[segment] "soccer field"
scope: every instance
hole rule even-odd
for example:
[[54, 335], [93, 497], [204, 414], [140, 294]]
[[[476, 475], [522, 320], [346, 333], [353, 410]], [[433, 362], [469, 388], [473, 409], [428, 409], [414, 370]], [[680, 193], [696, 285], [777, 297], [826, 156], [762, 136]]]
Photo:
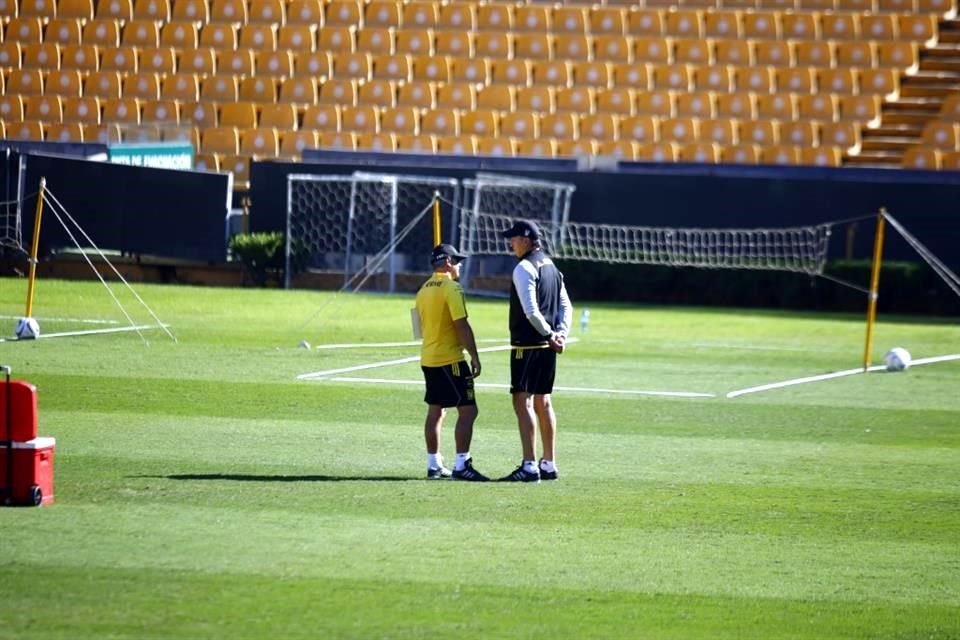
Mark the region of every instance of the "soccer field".
[[[841, 638], [956, 639], [960, 631], [960, 359], [916, 366], [905, 372], [858, 374], [726, 397], [730, 392], [855, 368], [862, 362], [864, 316], [590, 305], [590, 323], [561, 358], [555, 404], [559, 418], [559, 482], [528, 485], [424, 481], [422, 384], [415, 345], [409, 344], [412, 297], [138, 285], [136, 289], [177, 337], [176, 343], [159, 331], [115, 333], [0, 343], [0, 361], [39, 389], [40, 435], [56, 437], [56, 503], [45, 508], [0, 508], [0, 639], [278, 638], [808, 639]], [[490, 476], [505, 475], [519, 463], [519, 441], [507, 390], [506, 300], [469, 300], [471, 320], [483, 353], [473, 451], [476, 467]], [[44, 333], [120, 326], [124, 319], [99, 283], [39, 281], [35, 312]], [[960, 327], [955, 320], [881, 317], [874, 337], [874, 364], [890, 346], [904, 346], [918, 359], [960, 354]], [[23, 308], [25, 281], [0, 278], [0, 333], [10, 336]], [[443, 451], [452, 460], [452, 421], [449, 417]], [[142, 324], [151, 319], [125, 300]]]

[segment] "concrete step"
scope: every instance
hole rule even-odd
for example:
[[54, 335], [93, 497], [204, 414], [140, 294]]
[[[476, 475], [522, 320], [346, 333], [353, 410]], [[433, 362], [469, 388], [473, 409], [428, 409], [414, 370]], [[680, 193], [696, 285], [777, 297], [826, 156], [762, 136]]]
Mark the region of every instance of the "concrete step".
[[910, 147], [916, 145], [919, 141], [919, 137], [913, 138], [890, 137], [876, 138], [869, 138], [863, 137], [861, 144], [861, 155], [865, 153], [882, 152], [897, 154], [902, 155], [905, 150]]
[[917, 85], [901, 85], [900, 96], [904, 98], [936, 98], [941, 101], [950, 94], [955, 92], [960, 91], [960, 84], [938, 85], [930, 85], [921, 84]]
[[883, 123], [877, 128], [864, 130], [861, 135], [865, 140], [868, 136], [872, 138], [919, 138], [922, 132], [923, 126], [910, 123], [893, 124], [884, 119]]
[[888, 111], [885, 109], [882, 116], [882, 124], [885, 128], [888, 125], [894, 126], [901, 125], [909, 125], [922, 130], [923, 126], [937, 113], [919, 113], [903, 111]]

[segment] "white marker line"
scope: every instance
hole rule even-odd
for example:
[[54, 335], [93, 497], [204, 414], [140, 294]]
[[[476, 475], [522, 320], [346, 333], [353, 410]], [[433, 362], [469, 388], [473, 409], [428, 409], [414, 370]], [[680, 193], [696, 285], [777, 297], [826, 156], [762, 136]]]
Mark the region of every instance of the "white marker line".
[[[59, 337], [78, 336], [136, 331], [166, 327], [171, 325], [164, 324], [162, 325], [150, 325], [130, 326], [106, 329], [53, 333], [43, 333], [35, 339], [45, 339]], [[0, 338], [0, 341], [7, 342], [16, 342], [21, 341], [15, 337], [9, 338]]]
[[[701, 398], [713, 398], [715, 394], [688, 392], [633, 390], [555, 386], [553, 391], [576, 392], [603, 394], [636, 395], [670, 397]], [[336, 377], [327, 377], [324, 382], [370, 383], [379, 384], [414, 385], [423, 386], [423, 380], [405, 380], [374, 378]], [[480, 388], [503, 389], [509, 389], [509, 385], [497, 383], [478, 383], [474, 385]]]
[[[857, 368], [815, 376], [811, 376], [732, 391], [726, 394], [726, 398], [732, 398], [748, 394], [780, 388], [853, 375], [864, 373], [864, 368]], [[953, 360], [960, 360], [960, 354], [931, 357], [913, 360], [911, 366], [915, 366]], [[870, 372], [886, 370], [885, 365], [875, 365], [868, 368]]]
[[[370, 369], [414, 362], [419, 361], [420, 355], [403, 358], [348, 367], [317, 372], [307, 373], [298, 375], [296, 379], [305, 380], [309, 380], [327, 377], [341, 374]], [[483, 353], [508, 350], [512, 348], [510, 345], [501, 345], [499, 346], [482, 348], [477, 351]], [[578, 338], [569, 338], [567, 344], [572, 344], [577, 342]]]

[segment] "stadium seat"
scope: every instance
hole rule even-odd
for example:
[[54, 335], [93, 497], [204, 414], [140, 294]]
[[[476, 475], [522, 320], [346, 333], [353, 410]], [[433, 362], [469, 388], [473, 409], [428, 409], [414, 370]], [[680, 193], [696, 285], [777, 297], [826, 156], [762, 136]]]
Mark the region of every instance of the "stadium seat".
[[399, 81], [406, 81], [411, 79], [412, 75], [412, 60], [409, 55], [400, 54], [396, 55], [382, 55], [371, 58], [371, 65], [370, 76], [375, 79]]
[[233, 174], [234, 185], [238, 188], [244, 189], [249, 187], [249, 175], [251, 158], [248, 156], [223, 154], [221, 162], [221, 171], [228, 171]]
[[482, 58], [455, 58], [451, 65], [451, 80], [455, 82], [466, 82], [484, 84], [488, 84], [490, 79], [490, 63], [488, 59]]
[[712, 57], [711, 42], [708, 40], [686, 39], [678, 39], [675, 43], [673, 60], [675, 63], [708, 64], [712, 63]]
[[670, 142], [655, 142], [651, 143], [643, 143], [638, 146], [636, 160], [640, 161], [655, 162], [675, 162], [677, 159], [677, 144]]
[[397, 87], [396, 100], [396, 106], [411, 106], [426, 109], [430, 109], [436, 107], [436, 85], [430, 82], [424, 81], [414, 81], [412, 82], [402, 83]]
[[438, 13], [431, 15], [425, 12], [423, 26], [434, 24], [439, 29], [458, 31], [469, 33], [475, 31], [477, 18], [475, 5], [471, 3], [459, 3], [441, 3]]
[[516, 155], [520, 157], [551, 158], [556, 156], [558, 146], [555, 140], [549, 139], [524, 138], [517, 141], [516, 150]]
[[218, 124], [221, 126], [233, 126], [241, 129], [257, 127], [258, 122], [258, 113], [256, 105], [251, 102], [232, 102], [219, 105], [219, 111]]
[[593, 58], [598, 61], [621, 62], [631, 62], [634, 56], [631, 41], [628, 37], [617, 34], [607, 34], [605, 35], [598, 35], [593, 37]]
[[208, 23], [201, 28], [199, 39], [199, 45], [222, 50], [235, 50], [238, 44], [238, 38], [237, 25], [233, 24], [217, 23]]
[[442, 84], [437, 87], [436, 94], [436, 103], [438, 107], [447, 107], [465, 110], [471, 110], [477, 107], [477, 89], [475, 85], [471, 83], [458, 83], [454, 83]]
[[358, 31], [356, 35], [356, 50], [368, 53], [372, 55], [390, 55], [394, 53], [395, 49], [395, 37], [392, 29], [384, 28], [379, 28], [367, 27]]
[[759, 65], [748, 67], [740, 67], [736, 68], [733, 74], [733, 91], [738, 92], [769, 93], [773, 90], [775, 68], [771, 66]]
[[396, 137], [392, 134], [383, 134], [374, 132], [356, 133], [356, 149], [363, 150], [381, 152], [392, 152], [396, 151]]
[[57, 4], [57, 18], [66, 18], [82, 20], [91, 20], [95, 14], [93, 0], [60, 0]]
[[57, 43], [63, 45], [79, 45], [82, 41], [82, 24], [80, 20], [75, 18], [56, 18], [49, 21], [45, 30], [44, 41], [51, 43]]
[[477, 29], [480, 31], [511, 31], [514, 27], [514, 7], [508, 4], [493, 3], [477, 6]]
[[922, 14], [930, 14], [938, 17], [942, 17], [946, 18], [956, 16], [957, 8], [955, 0], [918, 0], [918, 4], [917, 11]]
[[714, 164], [718, 162], [719, 158], [719, 150], [718, 145], [710, 142], [692, 142], [694, 143], [679, 144], [677, 151], [677, 161], [684, 162], [706, 164]]
[[837, 167], [842, 165], [842, 153], [840, 148], [828, 145], [821, 145], [816, 147], [800, 147], [799, 156], [799, 163], [803, 165], [825, 167]]
[[161, 46], [174, 47], [181, 49], [189, 49], [196, 48], [199, 43], [199, 30], [196, 23], [187, 21], [177, 20], [163, 25], [160, 32], [160, 42]]
[[217, 68], [217, 55], [216, 50], [208, 47], [204, 47], [181, 51], [178, 66], [180, 71], [206, 75], [215, 73]]
[[37, 121], [19, 121], [17, 122], [10, 122], [6, 123], [6, 138], [14, 140], [22, 140], [43, 141], [45, 138], [45, 130], [44, 123]]
[[280, 146], [279, 134], [276, 129], [269, 127], [261, 127], [257, 128], [249, 128], [240, 130], [240, 153], [261, 157], [274, 157], [279, 154]]
[[101, 118], [103, 123], [135, 125], [140, 123], [140, 108], [139, 101], [134, 98], [119, 97], [121, 98], [108, 98], [103, 100], [102, 105], [102, 114]]
[[666, 64], [673, 62], [673, 40], [659, 36], [643, 36], [634, 39], [634, 59], [639, 62], [646, 62]]
[[95, 14], [96, 18], [101, 19], [110, 18], [125, 22], [132, 20], [133, 16], [133, 6], [131, 0], [97, 0]]
[[158, 23], [151, 20], [134, 20], [129, 22], [123, 27], [121, 39], [121, 43], [126, 46], [141, 47], [158, 47], [160, 43], [160, 32]]
[[756, 119], [758, 120], [742, 121], [739, 124], [738, 138], [742, 144], [753, 144], [759, 146], [767, 146], [779, 144], [779, 122], [772, 120]]
[[306, 149], [313, 149], [317, 147], [319, 143], [318, 132], [311, 130], [288, 130], [280, 132], [280, 157], [298, 159], [302, 157], [302, 152]]
[[609, 114], [580, 114], [576, 125], [580, 139], [587, 138], [601, 141], [614, 140], [619, 138], [619, 118]]
[[[850, 95], [858, 93], [859, 89], [856, 80], [856, 75], [852, 69], [846, 68], [835, 68], [831, 69], [820, 69], [816, 70], [816, 85], [821, 92]], [[788, 85], [790, 90], [800, 93], [805, 93], [812, 92], [812, 88], [803, 87]]]
[[536, 113], [529, 111], [514, 111], [505, 114], [501, 117], [499, 125], [501, 135], [519, 139], [530, 138], [537, 138], [539, 135], [539, 117]]
[[[622, 7], [618, 7], [594, 5], [588, 9], [587, 24], [588, 22], [590, 32], [594, 34], [608, 34], [621, 35], [625, 33], [627, 21], [626, 12]], [[556, 18], [556, 11], [552, 17]]]
[[900, 41], [877, 43], [877, 63], [879, 67], [896, 69], [902, 72], [909, 72], [914, 71], [918, 68], [919, 54], [919, 48], [916, 42]]
[[19, 61], [15, 59], [12, 61], [17, 64], [9, 65], [15, 68], [36, 69], [44, 71], [60, 69], [60, 45], [53, 43], [27, 42], [21, 46], [17, 43], [17, 49], [21, 51]]
[[795, 119], [797, 114], [795, 98], [794, 94], [786, 93], [778, 93], [774, 94], [762, 94], [757, 96], [756, 101], [756, 113], [759, 118], [772, 119], [776, 120], [791, 121]]
[[286, 21], [286, 8], [283, 0], [250, 0], [249, 13], [248, 22], [272, 25], [283, 25]]
[[512, 111], [515, 107], [515, 88], [501, 85], [492, 85], [479, 88], [476, 95], [476, 108], [497, 111]]
[[715, 96], [714, 103], [715, 113], [717, 117], [725, 117], [733, 119], [751, 119], [756, 117], [756, 98], [755, 94], [747, 92], [740, 93], [720, 94]]
[[322, 104], [353, 105], [357, 104], [358, 100], [358, 82], [350, 79], [331, 79], [321, 83], [319, 93], [318, 102]]
[[590, 59], [593, 49], [592, 42], [586, 34], [560, 33], [556, 35], [554, 43], [554, 57], [560, 60], [577, 61], [585, 61]]
[[333, 67], [332, 74], [334, 78], [341, 79], [348, 79], [365, 80], [371, 77], [372, 58], [369, 54], [361, 52], [355, 53], [345, 53], [337, 54], [333, 59]]
[[319, 93], [317, 80], [312, 77], [294, 77], [283, 79], [280, 90], [280, 102], [295, 105], [310, 105], [314, 104], [318, 101]]
[[774, 165], [795, 165], [799, 163], [799, 153], [796, 147], [784, 145], [772, 145], [759, 148], [760, 154], [759, 161], [761, 164]]
[[747, 12], [743, 14], [743, 36], [751, 39], [764, 40], [777, 40], [781, 38], [781, 27], [778, 13], [767, 11], [759, 11], [757, 12]]
[[303, 51], [294, 53], [294, 74], [299, 77], [308, 76], [316, 78], [329, 76], [333, 65], [331, 52], [325, 51], [321, 51]]
[[558, 113], [542, 115], [540, 123], [540, 131], [543, 136], [550, 137], [559, 140], [577, 139], [579, 136], [578, 125], [576, 114], [569, 113]]
[[941, 121], [935, 120], [928, 123], [924, 126], [921, 139], [924, 145], [936, 149], [946, 151], [956, 151], [960, 150], [960, 125], [954, 122]]
[[[837, 42], [835, 52], [835, 59], [837, 66], [846, 67], [873, 67], [876, 63], [876, 46], [874, 42], [866, 40], [853, 40]], [[826, 66], [819, 63], [817, 66]]]
[[[774, 84], [776, 91], [807, 94], [812, 93], [817, 85], [815, 78], [818, 78], [816, 69], [809, 67], [795, 67], [791, 68], [777, 68], [774, 72]], [[846, 77], [843, 69], [822, 69], [825, 75], [819, 77], [830, 83], [837, 82], [837, 86], [842, 88], [845, 77], [852, 82], [852, 76]], [[820, 85], [821, 92], [829, 93], [834, 90], [829, 85]]]
[[595, 108], [595, 90], [587, 86], [579, 85], [564, 89], [559, 89], [555, 91], [555, 111], [560, 112], [583, 113], [592, 113]]
[[697, 39], [703, 37], [703, 13], [696, 9], [688, 9], [678, 8], [670, 11], [666, 14], [665, 27], [665, 34], [679, 38]]
[[834, 146], [849, 150], [854, 150], [859, 149], [860, 143], [860, 134], [859, 125], [853, 122], [848, 121], [844, 122], [831, 122], [823, 123], [820, 131], [821, 145], [827, 145]]
[[232, 74], [224, 73], [220, 73], [215, 75], [204, 77], [201, 82], [200, 95], [202, 100], [218, 102], [230, 102], [237, 101], [239, 97], [239, 81], [238, 77]]
[[183, 102], [195, 102], [199, 99], [200, 79], [198, 75], [190, 72], [181, 72], [166, 76], [162, 79], [161, 86], [161, 98], [173, 99]]
[[424, 136], [413, 134], [394, 134], [396, 150], [400, 152], [410, 153], [431, 154], [436, 153], [436, 138], [433, 136]]
[[36, 120], [44, 122], [61, 122], [63, 114], [62, 97], [48, 94], [46, 95], [33, 95], [24, 97], [24, 119], [29, 120]]
[[514, 25], [513, 29], [518, 32], [546, 32], [551, 30], [551, 18], [549, 7], [540, 5], [530, 4], [518, 5], [514, 8]]
[[373, 79], [358, 86], [358, 104], [372, 105], [384, 108], [393, 107], [396, 105], [397, 82], [391, 80], [381, 79]]
[[379, 131], [380, 125], [379, 111], [376, 107], [368, 105], [343, 106], [341, 117], [341, 125], [344, 130], [360, 133], [375, 133]]
[[85, 124], [99, 124], [101, 115], [101, 106], [98, 98], [86, 96], [80, 97], [68, 97], [63, 100], [63, 121]]
[[257, 50], [275, 50], [277, 47], [277, 29], [276, 25], [270, 24], [259, 24], [246, 24], [240, 27], [239, 32], [239, 41], [238, 43], [241, 48], [247, 48]]
[[517, 141], [510, 139], [482, 137], [478, 137], [477, 142], [477, 155], [500, 157], [511, 157], [515, 156], [517, 147]]
[[324, 17], [323, 4], [321, 0], [290, 0], [287, 6], [286, 16], [288, 24], [297, 25], [305, 25], [311, 27], [322, 24]]
[[819, 40], [809, 41], [801, 40], [791, 42], [792, 55], [794, 63], [800, 66], [825, 67], [832, 67], [837, 63], [833, 45], [830, 41]]
[[673, 115], [673, 100], [670, 90], [656, 90], [651, 92], [644, 91], [635, 93], [636, 98], [635, 107], [637, 114], [644, 115], [650, 115], [664, 117], [669, 117]]
[[719, 151], [718, 162], [726, 164], [757, 164], [759, 160], [759, 151], [756, 146], [748, 144], [738, 144], [734, 145], [722, 145]]
[[475, 135], [479, 138], [490, 137], [495, 137], [499, 135], [498, 121], [498, 117], [495, 111], [477, 108], [477, 110], [466, 112], [460, 117], [460, 126], [461, 132], [465, 135]]
[[425, 1], [413, 0], [404, 4], [402, 10], [402, 22], [404, 28], [432, 28], [438, 24], [440, 14], [438, 4], [429, 0]]
[[939, 169], [942, 165], [942, 152], [938, 150], [928, 148], [921, 146], [915, 146], [905, 150], [901, 164], [902, 168], [915, 169], [932, 170]]
[[237, 76], [249, 76], [255, 74], [256, 64], [256, 56], [253, 50], [245, 48], [237, 48], [226, 50], [214, 50], [216, 61], [216, 72], [222, 74], [231, 74]]
[[42, 95], [44, 91], [44, 73], [39, 69], [12, 69], [7, 73], [6, 86], [7, 92], [25, 96], [32, 95]]
[[324, 24], [330, 26], [358, 26], [362, 24], [362, 14], [361, 3], [357, 0], [330, 0], [326, 5]]
[[419, 110], [413, 107], [388, 107], [382, 109], [380, 113], [380, 127], [382, 131], [390, 133], [401, 134], [415, 134], [419, 133]]
[[228, 155], [235, 155], [239, 153], [239, 131], [234, 127], [213, 127], [204, 129], [201, 133], [201, 151], [207, 153], [216, 153]]
[[339, 106], [332, 104], [320, 104], [307, 106], [304, 113], [301, 128], [310, 130], [325, 131], [339, 131], [341, 128], [341, 112]]
[[671, 112], [677, 116], [685, 117], [704, 118], [709, 118], [713, 117], [713, 105], [712, 94], [708, 92], [682, 92], [673, 96], [674, 103]]
[[517, 109], [525, 111], [535, 111], [539, 113], [549, 112], [553, 111], [556, 103], [556, 93], [552, 87], [536, 86], [530, 87], [522, 87], [516, 91]]
[[211, 8], [209, 21], [216, 23], [225, 23], [238, 25], [247, 23], [248, 17], [248, 8], [246, 0], [211, 0]]
[[440, 107], [436, 109], [425, 112], [421, 114], [421, 133], [440, 136], [455, 136], [460, 135], [460, 120], [458, 111], [453, 109]]
[[123, 137], [121, 127], [116, 124], [103, 123], [101, 124], [88, 124], [82, 125], [83, 129], [83, 137], [86, 142], [97, 142], [101, 144], [112, 144], [123, 141]]
[[277, 37], [277, 47], [281, 50], [302, 51], [314, 51], [316, 47], [316, 29], [309, 25], [299, 24], [287, 24], [279, 27]]
[[180, 123], [180, 105], [176, 100], [164, 99], [144, 101], [141, 105], [141, 120], [143, 123], [154, 124], [175, 125]]
[[881, 96], [885, 98], [896, 99], [899, 94], [900, 90], [899, 76], [898, 72], [892, 69], [885, 69], [876, 68], [872, 69], [861, 69], [857, 73], [856, 85], [860, 94]]
[[400, 27], [402, 23], [402, 12], [400, 3], [394, 0], [373, 0], [364, 7], [364, 24], [365, 28], [392, 28]]
[[39, 17], [34, 16], [32, 17], [11, 17], [5, 26], [4, 40], [9, 41], [14, 40], [22, 43], [33, 42], [41, 42], [43, 39], [43, 20]]
[[123, 73], [135, 73], [138, 69], [138, 62], [137, 49], [132, 46], [121, 46], [107, 49], [101, 54], [101, 70], [108, 71], [115, 71]]
[[806, 12], [785, 12], [781, 14], [782, 35], [785, 39], [792, 40], [815, 40], [819, 38], [819, 24], [814, 13]]
[[517, 58], [528, 60], [536, 60], [551, 59], [553, 56], [553, 46], [554, 40], [552, 36], [546, 33], [522, 33], [515, 34], [512, 45], [514, 54]]
[[805, 120], [795, 120], [780, 122], [780, 138], [782, 143], [800, 147], [812, 147], [817, 145], [819, 138], [819, 131], [818, 126], [815, 121]]
[[176, 71], [177, 63], [175, 50], [171, 47], [158, 47], [156, 48], [145, 48], [137, 51], [138, 59], [138, 69], [143, 72], [152, 72], [164, 74], [173, 73]]
[[358, 137], [356, 133], [352, 132], [344, 132], [330, 131], [328, 132], [317, 132], [318, 140], [318, 144], [320, 148], [331, 148], [349, 150], [354, 150], [358, 148]]
[[490, 67], [490, 80], [492, 84], [503, 85], [526, 86], [530, 83], [531, 73], [531, 66], [529, 60], [518, 59], [513, 60], [493, 60]]
[[727, 146], [736, 143], [737, 139], [737, 135], [736, 122], [726, 118], [714, 119], [702, 120], [700, 123], [699, 136], [701, 141], [716, 144], [721, 146]]
[[82, 36], [82, 42], [85, 44], [92, 44], [102, 48], [118, 47], [120, 43], [120, 23], [116, 19], [110, 18], [97, 18], [90, 21], [83, 27]]
[[600, 143], [598, 150], [598, 155], [611, 157], [625, 161], [636, 161], [639, 150], [639, 144], [633, 141], [621, 140], [608, 140]]
[[194, 22], [203, 24], [209, 21], [210, 15], [208, 0], [173, 0], [173, 4], [171, 17], [175, 21]]
[[690, 144], [696, 142], [699, 137], [699, 120], [688, 117], [671, 117], [663, 120], [660, 124], [660, 135], [662, 140], [670, 141], [679, 144]]
[[692, 83], [694, 90], [701, 91], [729, 92], [731, 90], [733, 81], [733, 72], [732, 68], [725, 65], [699, 65], [691, 67]]
[[941, 154], [942, 161], [941, 162], [941, 168], [949, 170], [960, 170], [960, 152], [954, 151], [943, 151]]
[[281, 130], [296, 130], [298, 127], [298, 113], [297, 109], [293, 104], [285, 103], [277, 103], [273, 104], [264, 104], [258, 105], [259, 113], [259, 118], [256, 126], [268, 128], [272, 127]]
[[616, 87], [614, 88], [600, 90], [596, 93], [595, 104], [596, 111], [599, 113], [609, 113], [619, 115], [632, 115], [634, 112], [636, 96], [632, 89]]
[[240, 79], [239, 86], [238, 96], [240, 100], [249, 101], [260, 103], [275, 103], [277, 99], [279, 91], [279, 79], [271, 76], [263, 75], [257, 75]]
[[861, 37], [874, 41], [891, 40], [895, 40], [898, 36], [898, 24], [894, 15], [887, 13], [881, 13], [869, 14], [864, 14], [859, 17]]
[[84, 141], [83, 132], [83, 126], [79, 123], [48, 123], [46, 126], [46, 140], [68, 143], [79, 143]]
[[276, 51], [260, 51], [255, 54], [255, 75], [272, 77], [280, 79], [293, 76], [294, 72], [294, 56], [292, 51], [284, 50]]
[[543, 86], [564, 87], [569, 86], [571, 75], [570, 63], [559, 60], [540, 60], [532, 62], [531, 69], [531, 76], [532, 84]]
[[818, 94], [814, 95], [802, 95], [797, 97], [797, 108], [798, 118], [807, 120], [826, 121], [832, 121], [837, 118], [839, 101], [838, 96], [826, 94]]
[[859, 18], [858, 14], [850, 12], [820, 13], [820, 32], [823, 38], [831, 40], [846, 40], [859, 39], [860, 35]]
[[436, 55], [450, 56], [464, 58], [468, 58], [474, 55], [473, 40], [472, 33], [457, 31], [440, 31], [435, 34], [434, 45]]
[[792, 55], [789, 43], [784, 40], [759, 40], [754, 42], [753, 47], [753, 57], [758, 65], [769, 65], [775, 67], [780, 67], [791, 66], [793, 63]]
[[654, 65], [652, 73], [652, 84], [654, 89], [667, 89], [677, 91], [688, 91], [692, 89], [691, 84], [691, 76], [689, 66], [680, 64], [672, 65]]

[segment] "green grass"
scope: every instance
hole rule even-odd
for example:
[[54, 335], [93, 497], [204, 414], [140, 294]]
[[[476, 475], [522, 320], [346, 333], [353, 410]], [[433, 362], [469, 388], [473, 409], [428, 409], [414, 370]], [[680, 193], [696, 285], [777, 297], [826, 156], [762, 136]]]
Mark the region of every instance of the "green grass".
[[[137, 290], [179, 338], [177, 343], [152, 330], [146, 344], [134, 333], [0, 343], [0, 362], [38, 387], [41, 435], [56, 436], [56, 504], [39, 509], [0, 509], [0, 638], [391, 638], [810, 638], [954, 639], [960, 631], [960, 361], [915, 367], [904, 373], [857, 375], [726, 399], [728, 391], [858, 366], [864, 338], [863, 316], [591, 305], [591, 327], [561, 360], [558, 384], [571, 387], [712, 393], [716, 397], [691, 399], [569, 391], [554, 396], [560, 420], [560, 482], [530, 486], [423, 481], [422, 387], [413, 385], [302, 381], [296, 375], [415, 355], [415, 347], [325, 350], [297, 348], [302, 339], [319, 344], [408, 340], [410, 297], [136, 285]], [[478, 469], [495, 476], [509, 472], [519, 460], [519, 439], [506, 390], [481, 387], [473, 452]], [[77, 319], [123, 319], [100, 284], [40, 281], [35, 312], [45, 333], [83, 328]], [[960, 329], [953, 320], [880, 317], [873, 359], [898, 344], [920, 357], [960, 353]], [[471, 300], [471, 318], [482, 348], [506, 338], [506, 301]], [[0, 288], [0, 324], [22, 314], [23, 280], [2, 279]], [[419, 381], [416, 362], [353, 372], [356, 377]], [[481, 383], [508, 383], [507, 355], [486, 353]], [[138, 323], [151, 319], [126, 300]], [[452, 432], [443, 448], [452, 457]]]

